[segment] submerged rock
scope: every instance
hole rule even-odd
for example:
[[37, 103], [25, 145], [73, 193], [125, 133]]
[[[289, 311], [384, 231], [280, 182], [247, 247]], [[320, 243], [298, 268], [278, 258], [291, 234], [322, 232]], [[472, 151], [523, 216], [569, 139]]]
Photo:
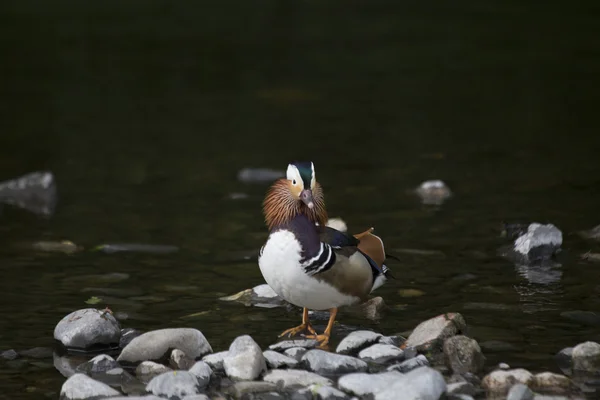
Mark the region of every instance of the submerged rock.
[[228, 354], [224, 359], [224, 368], [228, 377], [235, 380], [253, 380], [257, 378], [266, 370], [266, 361], [258, 344], [248, 335], [244, 335], [236, 338], [230, 346]]
[[358, 354], [359, 351], [369, 346], [378, 342], [383, 335], [372, 331], [364, 330], [360, 330], [352, 332], [342, 339], [336, 349], [336, 352], [342, 354]]
[[278, 369], [276, 370], [272, 370], [266, 373], [263, 379], [266, 382], [278, 384], [280, 383], [283, 387], [298, 386], [309, 386], [314, 384], [319, 385], [332, 385], [332, 381], [317, 374], [303, 370], [291, 369], [282, 370]]
[[231, 395], [236, 399], [256, 398], [253, 394], [262, 393], [275, 392], [277, 389], [277, 385], [273, 384], [275, 383], [256, 381], [241, 381], [235, 383], [231, 386], [227, 388], [227, 392]]
[[287, 349], [283, 352], [285, 355], [295, 359], [299, 362], [303, 356], [308, 350], [308, 349], [301, 347], [293, 347], [288, 349]]
[[106, 384], [97, 381], [83, 374], [79, 373], [71, 376], [62, 386], [60, 396], [61, 400], [72, 400], [109, 397], [118, 396], [120, 393]]
[[462, 335], [458, 335], [445, 339], [443, 351], [445, 356], [446, 364], [453, 372], [458, 374], [473, 373], [475, 374], [481, 371], [483, 367], [485, 359], [481, 350], [478, 344], [475, 340]]
[[199, 330], [191, 328], [169, 328], [147, 332], [133, 339], [123, 350], [121, 354], [118, 358], [118, 362], [137, 363], [143, 361], [153, 361], [160, 360], [168, 356], [171, 349], [179, 349], [193, 359], [197, 359], [209, 353], [212, 353], [212, 348], [204, 336]]
[[579, 234], [583, 237], [589, 239], [591, 239], [600, 240], [600, 225], [597, 226], [589, 230], [580, 231]]
[[283, 368], [294, 368], [298, 365], [298, 361], [296, 359], [272, 350], [267, 350], [262, 353], [265, 359], [268, 367], [272, 369]]
[[395, 346], [386, 344], [381, 344], [377, 343], [359, 352], [358, 357], [363, 360], [374, 363], [379, 364], [383, 364], [391, 362], [398, 361], [404, 359], [404, 352], [399, 348]]
[[157, 396], [169, 398], [177, 398], [182, 399], [186, 396], [199, 394], [201, 389], [197, 378], [191, 373], [187, 371], [169, 371], [171, 372], [166, 372], [153, 378], [146, 387], [146, 391], [150, 392]]
[[54, 338], [59, 341], [67, 348], [85, 349], [104, 347], [117, 347], [120, 339], [121, 332], [119, 324], [110, 312], [106, 311], [98, 310], [94, 308], [88, 308], [75, 311], [64, 317], [56, 326], [54, 332]]
[[549, 259], [559, 250], [562, 244], [562, 232], [552, 224], [543, 225], [538, 223], [531, 223], [528, 227], [527, 231], [514, 240], [513, 250], [520, 256], [523, 262], [532, 263]]
[[462, 333], [466, 330], [466, 324], [464, 319], [460, 313], [445, 313], [423, 322], [416, 327], [406, 341], [405, 346], [410, 347], [415, 347], [419, 351], [426, 351], [434, 349], [441, 350], [444, 340], [449, 337]]
[[451, 197], [452, 193], [448, 186], [444, 182], [440, 180], [429, 180], [420, 184], [415, 190], [416, 194], [420, 197], [423, 204], [434, 205], [440, 205], [447, 199]]
[[534, 379], [533, 375], [528, 371], [524, 369], [514, 369], [510, 370], [497, 370], [493, 371], [484, 377], [482, 381], [482, 387], [489, 392], [493, 392], [499, 394], [507, 393], [510, 388], [513, 385], [517, 383], [521, 383], [528, 386], [532, 384]]
[[362, 372], [367, 370], [368, 366], [365, 362], [354, 357], [332, 353], [317, 349], [313, 349], [308, 351], [302, 358], [301, 363], [307, 366], [308, 370], [324, 375], [339, 374], [351, 372]]
[[19, 354], [13, 349], [9, 349], [11, 350], [2, 351], [4, 352], [0, 353], [0, 357], [1, 357], [6, 360], [13, 360], [19, 357]]
[[49, 171], [38, 171], [21, 176], [12, 180], [0, 182], [0, 203], [10, 204], [27, 210], [33, 213], [48, 216], [54, 213], [58, 199], [54, 175]]
[[535, 390], [546, 391], [551, 391], [554, 393], [566, 393], [572, 388], [572, 384], [570, 379], [563, 375], [553, 373], [549, 372], [537, 373], [539, 374], [534, 375], [533, 380], [532, 386]]

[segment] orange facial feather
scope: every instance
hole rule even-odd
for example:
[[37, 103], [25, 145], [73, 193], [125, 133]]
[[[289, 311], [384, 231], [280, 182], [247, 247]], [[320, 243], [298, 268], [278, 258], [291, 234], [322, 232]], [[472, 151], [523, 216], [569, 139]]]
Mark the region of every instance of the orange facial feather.
[[314, 209], [310, 209], [300, 200], [294, 197], [291, 191], [290, 182], [286, 179], [278, 179], [271, 187], [268, 191], [263, 204], [263, 210], [266, 224], [270, 230], [274, 227], [289, 221], [296, 216], [300, 214], [305, 214], [313, 222], [317, 223], [321, 226], [325, 225], [327, 221], [327, 215], [325, 207], [323, 192], [320, 185], [316, 183], [313, 192]]

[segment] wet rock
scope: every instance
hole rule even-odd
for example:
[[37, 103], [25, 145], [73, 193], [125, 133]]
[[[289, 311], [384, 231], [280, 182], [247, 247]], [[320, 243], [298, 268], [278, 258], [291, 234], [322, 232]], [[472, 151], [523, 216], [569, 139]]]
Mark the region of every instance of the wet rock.
[[123, 350], [117, 360], [120, 362], [133, 363], [137, 363], [143, 361], [150, 361], [163, 359], [171, 349], [179, 349], [185, 353], [190, 358], [196, 359], [212, 352], [212, 348], [204, 336], [199, 330], [191, 328], [169, 328], [147, 332], [133, 339]]
[[358, 357], [363, 360], [369, 362], [380, 364], [384, 364], [390, 362], [398, 361], [404, 359], [404, 352], [399, 348], [395, 346], [386, 344], [375, 344], [359, 352]]
[[513, 250], [522, 257], [523, 261], [530, 263], [551, 258], [562, 245], [562, 232], [552, 224], [543, 225], [538, 223], [533, 223], [528, 226], [527, 231], [518, 237], [514, 242]]
[[151, 361], [142, 361], [136, 368], [135, 373], [138, 378], [143, 382], [149, 382], [153, 378], [166, 372], [172, 371], [170, 370], [172, 369], [161, 364]]
[[274, 292], [270, 286], [266, 284], [262, 284], [250, 289], [247, 289], [232, 295], [219, 298], [223, 301], [233, 301], [241, 303], [247, 306], [265, 307], [270, 308], [284, 305], [285, 301]]
[[438, 350], [442, 350], [443, 341], [447, 338], [461, 333], [466, 330], [466, 324], [464, 319], [460, 313], [446, 313], [423, 322], [416, 327], [406, 341], [405, 346], [413, 346], [419, 351]]
[[106, 384], [97, 381], [83, 374], [78, 373], [71, 376], [62, 386], [60, 396], [61, 400], [70, 400], [85, 399], [109, 397], [121, 395], [120, 393]]
[[589, 230], [580, 231], [579, 234], [583, 237], [587, 239], [594, 239], [599, 240], [600, 238], [600, 225], [597, 226]]
[[194, 365], [195, 361], [187, 356], [184, 352], [178, 349], [175, 349], [171, 352], [169, 364], [174, 369], [188, 370]]
[[421, 198], [421, 203], [429, 205], [441, 205], [447, 199], [451, 197], [452, 193], [448, 186], [444, 182], [440, 180], [429, 180], [422, 183], [417, 187], [415, 191], [417, 195]]
[[386, 305], [382, 297], [374, 297], [361, 304], [349, 307], [348, 311], [356, 313], [370, 320], [374, 320], [375, 321], [380, 319], [386, 307]]
[[521, 383], [517, 383], [511, 387], [508, 393], [506, 400], [534, 400], [534, 394], [529, 388], [529, 387]]
[[506, 370], [510, 369], [510, 366], [508, 364], [504, 363], [499, 363], [498, 366], [499, 369]]
[[318, 347], [318, 341], [311, 339], [305, 339], [303, 340], [286, 340], [278, 342], [269, 346], [269, 349], [281, 352], [295, 347], [299, 347], [307, 349], [312, 349]]
[[179, 247], [168, 245], [140, 244], [142, 243], [113, 243], [111, 244], [103, 244], [98, 246], [94, 248], [94, 251], [98, 251], [110, 254], [122, 252], [130, 252], [154, 254], [168, 254], [173, 253], [179, 251]]
[[476, 394], [477, 390], [473, 384], [469, 382], [463, 381], [461, 382], [451, 383], [447, 385], [447, 393], [453, 395], [464, 395], [473, 396]]
[[600, 315], [594, 312], [589, 311], [575, 310], [570, 311], [560, 312], [561, 317], [565, 318], [570, 320], [584, 325], [593, 326], [600, 326]]
[[291, 347], [293, 348], [286, 349], [283, 353], [288, 356], [297, 360], [298, 361], [300, 361], [303, 356], [308, 350], [308, 349], [300, 347]]
[[573, 347], [568, 347], [570, 348], [565, 348], [555, 355], [555, 360], [558, 366], [563, 373], [570, 375], [572, 373], [573, 351]]
[[428, 399], [437, 400], [445, 393], [447, 388], [443, 377], [441, 373], [429, 367], [421, 367], [409, 372], [400, 379], [392, 383], [381, 391], [376, 393], [375, 400], [397, 400], [400, 392], [401, 398], [407, 400], [419, 400]]
[[244, 335], [236, 338], [230, 346], [228, 354], [224, 359], [224, 368], [228, 377], [235, 380], [254, 380], [266, 370], [266, 361], [258, 344], [248, 335]]
[[122, 349], [126, 347], [133, 339], [141, 335], [142, 333], [141, 331], [134, 329], [130, 328], [126, 328], [121, 330], [121, 334], [119, 343], [119, 347]]
[[398, 364], [392, 365], [387, 368], [387, 371], [394, 371], [402, 373], [407, 373], [417, 368], [426, 366], [428, 367], [430, 365], [428, 359], [423, 355], [421, 354], [415, 357]]
[[46, 216], [50, 216], [54, 213], [57, 202], [57, 191], [54, 176], [51, 171], [40, 171], [27, 174], [12, 180], [0, 182], [0, 203], [10, 204], [27, 210], [33, 213]]
[[350, 356], [336, 354], [317, 349], [313, 349], [308, 351], [301, 359], [301, 363], [307, 366], [308, 370], [322, 375], [335, 374], [339, 374], [351, 372], [362, 372], [368, 369], [366, 362]]
[[343, 392], [331, 386], [311, 385], [308, 389], [312, 396], [308, 398], [313, 400], [312, 394], [316, 395], [317, 399], [322, 400], [346, 400], [350, 398]]
[[202, 358], [202, 361], [206, 362], [213, 370], [218, 371], [223, 370], [224, 368], [223, 364], [224, 358], [228, 355], [228, 351], [222, 351], [216, 353], [210, 354]]
[[120, 329], [119, 324], [110, 312], [103, 311], [92, 308], [76, 310], [64, 317], [56, 326], [54, 332], [54, 338], [62, 343], [66, 348], [87, 349], [94, 347], [102, 347], [117, 346], [120, 339]]
[[553, 373], [549, 372], [537, 373], [539, 374], [534, 375], [533, 380], [532, 387], [534, 390], [547, 391], [551, 391], [554, 393], [566, 393], [572, 388], [572, 384], [570, 379], [563, 375]]
[[452, 371], [458, 374], [463, 374], [469, 372], [475, 374], [482, 370], [485, 360], [477, 341], [462, 335], [458, 335], [445, 339], [443, 351], [445, 356], [446, 364]]
[[393, 372], [386, 372], [373, 374], [361, 373], [352, 373], [341, 377], [338, 381], [338, 387], [345, 392], [361, 397], [375, 394], [383, 390], [394, 382], [403, 378], [403, 375], [395, 371]]
[[277, 390], [277, 385], [273, 384], [275, 383], [256, 381], [241, 381], [235, 383], [227, 389], [227, 393], [234, 397], [235, 399], [239, 399], [252, 398], [251, 396], [252, 394], [261, 393], [273, 392]]
[[72, 254], [77, 252], [83, 250], [83, 247], [77, 245], [71, 241], [67, 240], [61, 241], [38, 241], [31, 244], [31, 248], [36, 251], [41, 252], [61, 253], [68, 254]]
[[268, 367], [272, 369], [283, 368], [294, 368], [298, 365], [298, 361], [296, 359], [271, 350], [267, 350], [262, 353], [265, 359]]
[[197, 361], [189, 370], [189, 372], [194, 375], [197, 379], [200, 387], [205, 387], [209, 385], [211, 376], [213, 372], [210, 366], [206, 362], [202, 361]]
[[[406, 339], [401, 336], [383, 336], [379, 338], [378, 343], [392, 345], [398, 347], [403, 344], [406, 340]], [[406, 357], [409, 358], [411, 357]]]
[[[195, 395], [191, 395], [185, 396], [183, 400], [211, 400], [211, 398], [204, 394], [197, 394]], [[155, 398], [158, 400], [164, 400], [161, 398]], [[220, 399], [222, 400], [222, 398], [218, 397], [214, 399]], [[131, 398], [129, 398], [126, 400], [131, 400]]]
[[112, 357], [108, 355], [103, 354], [97, 356], [86, 362], [80, 365], [76, 369], [76, 371], [90, 375], [100, 374], [104, 373], [109, 370], [119, 367], [119, 365]]
[[21, 351], [19, 353], [20, 356], [30, 358], [39, 359], [52, 358], [53, 354], [53, 349], [45, 347], [35, 347], [30, 349]]
[[284, 370], [277, 369], [266, 372], [263, 381], [278, 384], [279, 381], [283, 387], [298, 386], [309, 386], [314, 384], [319, 385], [332, 385], [332, 381], [317, 374], [303, 370], [291, 369]]
[[532, 384], [534, 379], [533, 375], [528, 371], [524, 369], [515, 369], [511, 370], [497, 370], [493, 371], [484, 377], [482, 381], [482, 387], [489, 392], [492, 392], [502, 394], [506, 393], [515, 383], [521, 383], [528, 386]]
[[342, 354], [358, 354], [359, 351], [369, 346], [378, 342], [383, 335], [372, 331], [364, 330], [360, 330], [358, 331], [354, 331], [352, 332], [344, 338], [342, 340], [336, 348], [336, 352]]
[[19, 357], [19, 355], [14, 349], [10, 349], [10, 350], [3, 351], [0, 355], [3, 359], [9, 360], [13, 360]]
[[572, 355], [573, 370], [589, 372], [595, 372], [600, 371], [600, 344], [589, 341], [577, 345], [573, 348]]
[[169, 371], [171, 372], [166, 372], [153, 378], [146, 387], [146, 391], [150, 392], [157, 396], [171, 398], [177, 398], [181, 399], [186, 396], [199, 394], [201, 388], [197, 379], [193, 374], [187, 371]]

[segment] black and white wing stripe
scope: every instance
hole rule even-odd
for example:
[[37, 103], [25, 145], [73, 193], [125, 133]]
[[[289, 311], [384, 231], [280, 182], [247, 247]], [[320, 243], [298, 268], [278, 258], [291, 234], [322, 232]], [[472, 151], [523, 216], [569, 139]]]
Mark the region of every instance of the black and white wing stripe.
[[336, 255], [331, 245], [321, 242], [320, 249], [317, 255], [303, 262], [301, 266], [306, 273], [311, 276], [325, 271], [331, 268], [335, 264], [336, 260]]

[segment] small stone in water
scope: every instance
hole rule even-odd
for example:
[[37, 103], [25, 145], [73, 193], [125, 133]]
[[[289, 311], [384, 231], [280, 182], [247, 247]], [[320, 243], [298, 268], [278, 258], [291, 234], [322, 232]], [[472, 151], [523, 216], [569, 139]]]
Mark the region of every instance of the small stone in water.
[[19, 357], [19, 355], [14, 349], [10, 349], [10, 350], [3, 351], [0, 355], [3, 358], [9, 360], [13, 360]]
[[139, 336], [143, 333], [142, 332], [132, 328], [126, 328], [121, 330], [121, 335], [119, 343], [119, 347], [122, 349], [126, 347], [134, 338]]
[[518, 253], [526, 257], [528, 261], [533, 261], [541, 259], [545, 259], [553, 255], [556, 250], [562, 245], [562, 232], [552, 224], [543, 225], [538, 223], [533, 223], [528, 226], [527, 232], [517, 238], [514, 242], [514, 250]]
[[83, 374], [78, 373], [71, 376], [62, 386], [60, 397], [62, 399], [74, 400], [94, 398], [100, 398], [118, 396], [120, 393], [106, 384], [97, 381]]
[[575, 370], [590, 372], [600, 371], [600, 344], [589, 341], [579, 344], [574, 347], [572, 352], [573, 368]]
[[110, 356], [105, 354], [96, 356], [87, 362], [80, 365], [76, 368], [77, 371], [85, 373], [89, 375], [100, 374], [119, 366], [117, 362]]
[[452, 193], [448, 186], [441, 180], [429, 180], [422, 183], [416, 190], [417, 195], [420, 197], [423, 204], [436, 205], [440, 205], [448, 198], [452, 195]]
[[75, 311], [64, 317], [56, 326], [54, 332], [54, 338], [62, 343], [65, 347], [69, 348], [86, 349], [96, 345], [112, 346], [119, 343], [121, 333], [119, 324], [110, 312], [94, 309], [96, 308], [88, 308]]
[[534, 378], [532, 387], [538, 390], [542, 391], [547, 390], [551, 390], [555, 392], [566, 392], [570, 390], [572, 386], [571, 380], [565, 376], [549, 372], [537, 373], [533, 378]]
[[358, 357], [363, 360], [380, 364], [397, 361], [404, 359], [404, 354], [402, 350], [395, 346], [383, 344], [375, 344], [359, 352]]
[[338, 387], [346, 392], [359, 396], [365, 396], [374, 394], [382, 390], [397, 380], [403, 379], [403, 375], [394, 371], [374, 374], [360, 373], [353, 373], [342, 376], [338, 381]]
[[456, 335], [466, 330], [466, 324], [461, 314], [457, 313], [446, 313], [420, 323], [413, 331], [406, 342], [406, 346], [414, 346], [420, 351], [426, 351], [435, 348], [441, 348], [444, 340], [449, 337]]
[[[335, 388], [330, 386], [316, 385], [312, 385], [309, 387], [309, 391], [317, 396], [318, 399], [323, 400], [345, 400], [349, 397], [343, 392]], [[310, 399], [314, 398], [311, 395]]]
[[477, 342], [474, 340], [463, 335], [458, 335], [446, 339], [444, 343], [443, 350], [445, 356], [446, 364], [452, 371], [459, 374], [463, 374], [468, 372], [475, 373], [479, 372], [483, 367], [485, 359]]
[[135, 373], [138, 378], [144, 382], [149, 382], [153, 378], [166, 372], [172, 371], [171, 369], [161, 364], [151, 361], [143, 361], [136, 367]]
[[355, 354], [372, 344], [377, 343], [383, 335], [372, 331], [364, 330], [357, 331], [352, 332], [344, 338], [342, 340], [336, 348], [336, 352], [342, 354]]
[[362, 372], [368, 370], [368, 365], [363, 361], [350, 356], [336, 354], [317, 349], [313, 349], [308, 351], [302, 358], [301, 363], [307, 366], [309, 370], [322, 375], [327, 374], [339, 374], [351, 372]]
[[533, 383], [533, 375], [528, 371], [524, 369], [514, 369], [506, 371], [498, 370], [493, 371], [484, 377], [482, 381], [482, 387], [490, 392], [506, 393], [513, 384], [518, 383], [522, 383], [526, 385], [529, 385]]
[[269, 346], [269, 349], [276, 351], [284, 351], [291, 348], [296, 347], [300, 347], [308, 349], [314, 348], [318, 346], [318, 341], [311, 339], [305, 339], [303, 340], [286, 340], [275, 343]]
[[499, 363], [498, 366], [499, 369], [506, 370], [510, 369], [510, 366], [508, 364], [504, 363]]
[[534, 400], [534, 393], [526, 385], [521, 383], [517, 383], [511, 387], [508, 393], [506, 400]]
[[399, 364], [392, 365], [387, 368], [387, 371], [395, 371], [403, 373], [407, 373], [417, 368], [425, 366], [429, 366], [429, 362], [425, 356], [421, 354], [413, 358], [407, 360]]
[[174, 349], [171, 353], [170, 358], [170, 366], [174, 369], [187, 370], [191, 368], [194, 364], [194, 360], [189, 357], [182, 351], [178, 349]]
[[225, 371], [228, 377], [235, 380], [253, 380], [266, 370], [266, 362], [261, 350], [257, 343], [249, 335], [244, 335], [236, 338], [230, 346], [228, 354], [223, 363]]

